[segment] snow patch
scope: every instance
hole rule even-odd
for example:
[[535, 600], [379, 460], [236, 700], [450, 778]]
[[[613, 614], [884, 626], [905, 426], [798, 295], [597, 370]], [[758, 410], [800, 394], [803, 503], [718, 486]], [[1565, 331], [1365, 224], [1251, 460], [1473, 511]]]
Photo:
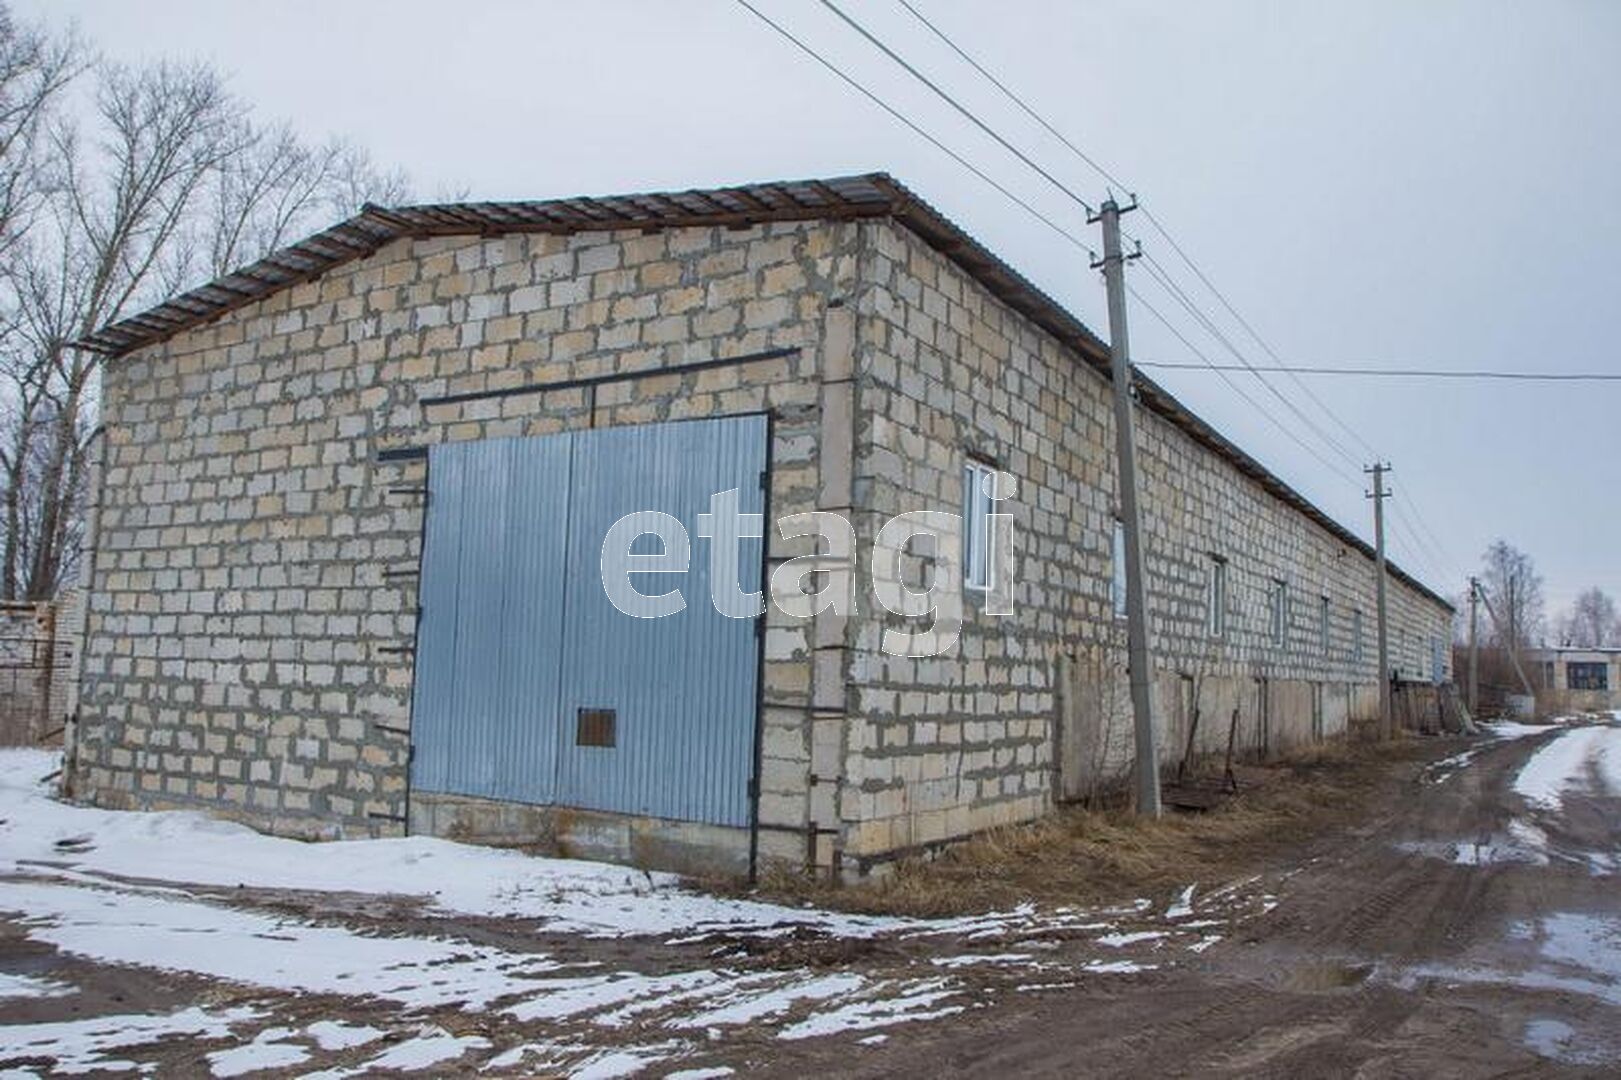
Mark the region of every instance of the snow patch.
[[1113, 948], [1119, 948], [1141, 942], [1161, 939], [1167, 936], [1163, 931], [1136, 931], [1134, 932], [1120, 932], [1103, 935], [1095, 939], [1098, 944]]
[[367, 937], [345, 930], [153, 895], [98, 890], [68, 885], [0, 882], [0, 910], [19, 912], [29, 937], [71, 954], [102, 962], [185, 972], [274, 989], [384, 998], [414, 1008], [458, 1005], [473, 1009], [533, 990], [536, 974], [558, 966], [546, 958], [431, 938]]
[[419, 1071], [460, 1058], [472, 1050], [488, 1048], [493, 1044], [483, 1036], [456, 1036], [435, 1025], [425, 1025], [412, 1037], [395, 1044], [380, 1054], [353, 1068], [330, 1070], [307, 1074], [303, 1080], [341, 1080], [348, 1077], [368, 1075], [377, 1071]]
[[79, 1020], [0, 1026], [0, 1060], [47, 1057], [55, 1060], [52, 1072], [68, 1075], [135, 1066], [106, 1059], [107, 1052], [151, 1045], [172, 1037], [219, 1038], [230, 1036], [232, 1025], [252, 1019], [257, 1015], [252, 1009], [236, 1008], [216, 1013], [193, 1007], [166, 1014], [118, 1014]]
[[1026, 963], [1035, 959], [1030, 953], [1003, 953], [1001, 954], [967, 954], [935, 958], [930, 961], [933, 965], [946, 968], [954, 968], [985, 964], [1009, 964]]
[[569, 979], [546, 980], [530, 984], [531, 989], [539, 992], [503, 1010], [517, 1020], [560, 1019], [647, 999], [664, 999], [672, 993], [714, 984], [722, 978], [716, 973], [705, 969], [660, 976], [650, 976], [629, 972]]
[[1485, 733], [1497, 740], [1504, 741], [1546, 734], [1558, 727], [1557, 722], [1548, 724], [1529, 724], [1508, 720], [1498, 720], [1483, 722]]
[[866, 980], [859, 975], [848, 973], [823, 977], [778, 988], [685, 1018], [677, 1022], [680, 1027], [703, 1029], [743, 1024], [764, 1018], [778, 1016], [792, 1008], [795, 1003], [802, 1001], [818, 1001], [853, 993], [862, 988]]
[[1568, 789], [1585, 787], [1590, 770], [1596, 773], [1603, 788], [1612, 794], [1621, 795], [1621, 728], [1606, 726], [1581, 727], [1568, 730], [1538, 749], [1521, 769], [1514, 782], [1514, 791], [1533, 807], [1556, 812], [1561, 809], [1564, 792]]
[[59, 982], [25, 975], [11, 974], [0, 972], [0, 1000], [28, 998], [48, 998], [64, 996], [75, 992], [74, 988]]
[[914, 986], [899, 996], [856, 1001], [831, 1010], [813, 1015], [780, 1031], [777, 1037], [783, 1040], [795, 1040], [842, 1032], [873, 1029], [909, 1022], [942, 1017], [963, 1011], [963, 1006], [939, 1004], [957, 995], [957, 990], [937, 988], [946, 985], [938, 980], [931, 980]]
[[1468, 765], [1484, 748], [1477, 747], [1432, 763], [1424, 770], [1422, 777], [1424, 782], [1432, 784], [1442, 784]]
[[375, 1041], [385, 1033], [377, 1028], [363, 1025], [351, 1025], [341, 1022], [328, 1020], [311, 1024], [304, 1030], [322, 1050], [333, 1051], [348, 1049]]
[[289, 1028], [271, 1028], [260, 1032], [251, 1042], [206, 1055], [213, 1077], [233, 1077], [256, 1071], [297, 1065], [307, 1060], [310, 1054], [303, 1046], [280, 1041], [293, 1033]]
[[1103, 974], [1129, 974], [1156, 970], [1157, 965], [1139, 963], [1127, 960], [1109, 961], [1103, 961], [1093, 960], [1082, 966], [1082, 970], [1090, 973]]
[[126, 812], [63, 804], [52, 799], [41, 779], [60, 765], [59, 753], [24, 749], [0, 749], [0, 872], [19, 872], [30, 862], [46, 861], [91, 874], [230, 887], [241, 886], [327, 892], [352, 891], [360, 881], [370, 893], [419, 897], [436, 912], [491, 917], [522, 917], [546, 920], [548, 929], [594, 936], [656, 935], [806, 925], [835, 935], [856, 937], [919, 927], [915, 920], [862, 916], [703, 895], [686, 890], [676, 875], [576, 860], [547, 858], [427, 837], [411, 837], [314, 843], [264, 835], [245, 826], [190, 812]]

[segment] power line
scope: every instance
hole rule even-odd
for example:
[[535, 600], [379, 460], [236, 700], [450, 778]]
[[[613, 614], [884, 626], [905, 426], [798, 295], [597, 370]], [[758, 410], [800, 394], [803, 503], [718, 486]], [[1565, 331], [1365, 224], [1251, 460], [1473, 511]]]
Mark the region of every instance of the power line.
[[1451, 573], [1444, 569], [1445, 562], [1417, 531], [1410, 519], [1392, 504], [1391, 524], [1401, 529], [1405, 546], [1414, 554], [1416, 562], [1420, 558], [1429, 569], [1443, 579], [1449, 577]]
[[1407, 500], [1403, 507], [1398, 507], [1398, 511], [1404, 518], [1417, 539], [1435, 556], [1438, 563], [1445, 573], [1449, 575], [1455, 573], [1461, 578], [1467, 578], [1468, 574], [1462, 569], [1462, 565], [1454, 558], [1446, 545], [1442, 543], [1424, 519], [1420, 511], [1416, 500]]
[[[1129, 191], [1129, 187], [1094, 158], [1079, 147], [1021, 97], [963, 49], [947, 34], [927, 18], [908, 0], [898, 0], [901, 6], [965, 62], [1000, 91], [1011, 102], [1062, 144], [1081, 161], [1113, 185]], [[1146, 217], [1172, 248], [1252, 338], [1279, 364], [1284, 363], [1270, 345], [1242, 315], [1186, 252], [1147, 206], [1142, 208]], [[1347, 433], [1372, 456], [1377, 458], [1378, 454], [1359, 432], [1342, 419], [1291, 371], [1290, 377], [1322, 413]], [[910, 70], [909, 66], [869, 33], [857, 26], [863, 35]], [[1155, 262], [1150, 252], [1147, 260]], [[831, 7], [830, 0], [821, 1]], [[1170, 276], [1162, 265], [1161, 270]]]
[[1426, 535], [1436, 546], [1438, 551], [1445, 557], [1445, 561], [1456, 570], [1459, 576], [1465, 578], [1469, 577], [1461, 562], [1454, 558], [1453, 554], [1430, 527], [1420, 511], [1416, 500], [1409, 500], [1409, 507], [1413, 519], [1419, 527], [1421, 532]]
[[1355, 468], [1360, 468], [1361, 464], [1356, 455], [1325, 431], [1255, 368], [1238, 348], [1170, 277], [1167, 271], [1155, 260], [1149, 258], [1144, 261], [1150, 277], [1201, 324], [1207, 332], [1221, 344], [1243, 365], [1243, 369], [1253, 373], [1264, 387], [1298, 418], [1307, 428]]
[[[1090, 250], [1089, 246], [1003, 186], [747, 1], [737, 0], [741, 6], [875, 104], [1080, 249]], [[989, 137], [1089, 213], [1093, 210], [1087, 201], [1000, 134], [830, 0], [820, 0], [828, 10]], [[1173, 279], [1168, 270], [1150, 256], [1156, 281], [1200, 324], [1264, 384], [1269, 391], [1319, 438], [1354, 466], [1360, 466], [1359, 460], [1268, 381]], [[900, 0], [909, 12], [1070, 149], [1075, 155], [1110, 182], [1121, 187], [1126, 186], [1072, 143], [904, 0]], [[1327, 468], [1354, 483], [1358, 480], [1330, 461], [1221, 373], [1231, 389]], [[1149, 219], [1212, 293], [1251, 336], [1267, 345], [1151, 213]], [[1132, 295], [1213, 370], [1217, 367], [1133, 288]], [[1346, 427], [1314, 394], [1312, 399], [1337, 422]]]
[[[1244, 317], [1186, 252], [1149, 208], [1144, 207], [1144, 215], [1176, 253], [1229, 313], [1278, 365], [1284, 366], [1284, 361], [1272, 347]], [[1292, 371], [1289, 376], [1317, 406], [1326, 415], [1345, 431], [1375, 459], [1380, 455], [1356, 430], [1343, 420], [1331, 409]]]
[[[1334, 376], [1420, 378], [1582, 382], [1587, 381], [1621, 381], [1621, 373], [1581, 372], [1546, 372], [1479, 369], [1388, 368], [1355, 366], [1323, 366], [1279, 364], [1262, 366], [1238, 365], [1219, 365], [1223, 370], [1261, 373], [1286, 372], [1305, 375]], [[1134, 361], [1137, 366], [1167, 369], [1202, 369], [1205, 365], [1186, 362], [1161, 361]]]
[[784, 38], [915, 133], [922, 137], [971, 173], [1076, 247], [1091, 254], [1090, 246], [1024, 200], [882, 99], [875, 93], [846, 73], [791, 32], [767, 16], [747, 0], [736, 0], [740, 5]]
[[1438, 561], [1436, 555], [1421, 543], [1409, 520], [1398, 512], [1389, 520], [1393, 528], [1392, 535], [1400, 540], [1412, 565], [1422, 565], [1439, 581], [1446, 581], [1451, 576], [1443, 567], [1443, 561]]
[[1028, 116], [1064, 145], [1076, 156], [1110, 183], [1124, 191], [1129, 191], [1128, 187], [1093, 158], [1082, 150], [1012, 90], [976, 60], [925, 16], [908, 0], [898, 0], [901, 6], [964, 61], [999, 90]]
[[[1263, 416], [1284, 434], [1332, 472], [1353, 484], [1360, 484], [1360, 480], [1326, 457], [1278, 419], [1274, 412], [1263, 407], [1237, 383], [1230, 379], [1225, 372], [1216, 369], [1223, 381], [1257, 413]], [[1134, 287], [1128, 285], [1128, 292], [1134, 299], [1195, 355], [1208, 360], [1206, 354], [1195, 345]]]
[[1095, 213], [1089, 202], [1036, 162], [887, 45], [830, 0], [821, 0], [822, 5], [835, 15], [974, 125], [1052, 185], [1079, 205], [1089, 214]]

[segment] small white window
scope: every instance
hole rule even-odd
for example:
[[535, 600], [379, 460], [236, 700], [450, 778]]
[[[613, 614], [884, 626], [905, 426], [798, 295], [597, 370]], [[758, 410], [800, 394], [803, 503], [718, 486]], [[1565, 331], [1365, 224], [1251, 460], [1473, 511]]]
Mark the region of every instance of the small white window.
[[1288, 608], [1288, 583], [1282, 579], [1274, 579], [1271, 600], [1271, 635], [1273, 643], [1278, 646], [1284, 645], [1286, 640]]
[[993, 511], [993, 499], [996, 471], [990, 464], [970, 458], [963, 469], [963, 530], [962, 545], [965, 588], [986, 591], [993, 587], [992, 570], [993, 534], [988, 520]]
[[1227, 599], [1227, 560], [1219, 555], [1211, 554], [1207, 568], [1206, 627], [1208, 635], [1213, 638], [1224, 638], [1226, 631]]
[[1113, 531], [1112, 550], [1112, 569], [1111, 591], [1113, 611], [1116, 618], [1126, 618], [1127, 612], [1126, 538], [1124, 522], [1115, 518]]

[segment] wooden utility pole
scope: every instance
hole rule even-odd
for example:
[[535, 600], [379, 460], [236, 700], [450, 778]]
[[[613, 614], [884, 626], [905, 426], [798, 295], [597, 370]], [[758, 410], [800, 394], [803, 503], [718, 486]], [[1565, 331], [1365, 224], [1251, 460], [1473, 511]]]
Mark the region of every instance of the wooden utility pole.
[[[1128, 624], [1128, 670], [1134, 718], [1136, 803], [1138, 814], [1157, 818], [1162, 812], [1154, 722], [1153, 675], [1149, 653], [1145, 587], [1143, 571], [1131, 387], [1132, 381], [1125, 297], [1124, 266], [1119, 227], [1120, 206], [1111, 198], [1102, 203], [1099, 213], [1088, 221], [1102, 223], [1104, 258], [1093, 266], [1103, 270], [1107, 291], [1117, 455], [1117, 484], [1125, 544], [1126, 613]], [[1124, 210], [1135, 209], [1135, 201]]]
[[1394, 737], [1394, 731], [1388, 651], [1387, 599], [1386, 564], [1383, 502], [1389, 495], [1383, 484], [1384, 475], [1390, 468], [1389, 463], [1376, 463], [1363, 471], [1373, 476], [1373, 491], [1368, 495], [1374, 502], [1376, 553], [1376, 610], [1381, 730], [1385, 738]]
[[1472, 576], [1469, 580], [1469, 648], [1468, 707], [1472, 717], [1478, 714], [1478, 620], [1479, 588], [1478, 579]]

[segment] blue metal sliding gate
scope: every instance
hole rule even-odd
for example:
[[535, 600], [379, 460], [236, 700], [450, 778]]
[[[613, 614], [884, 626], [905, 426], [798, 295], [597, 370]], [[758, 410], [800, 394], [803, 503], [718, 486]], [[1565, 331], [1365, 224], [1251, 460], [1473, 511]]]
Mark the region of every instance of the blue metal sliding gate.
[[[590, 430], [542, 437], [451, 443], [431, 448], [412, 719], [413, 789], [739, 826], [749, 824], [760, 650], [754, 619], [726, 617], [711, 602], [709, 541], [698, 536], [697, 515], [709, 511], [711, 495], [736, 488], [742, 513], [764, 513], [761, 479], [766, 466], [767, 422], [764, 415]], [[618, 518], [648, 509], [672, 515], [693, 535], [687, 573], [636, 573], [634, 588], [651, 596], [680, 588], [686, 607], [667, 617], [641, 620], [616, 610], [606, 595], [599, 568], [604, 538]], [[761, 589], [761, 539], [747, 538], [737, 544], [738, 590]], [[630, 549], [637, 554], [659, 553], [659, 537], [644, 534]]]

